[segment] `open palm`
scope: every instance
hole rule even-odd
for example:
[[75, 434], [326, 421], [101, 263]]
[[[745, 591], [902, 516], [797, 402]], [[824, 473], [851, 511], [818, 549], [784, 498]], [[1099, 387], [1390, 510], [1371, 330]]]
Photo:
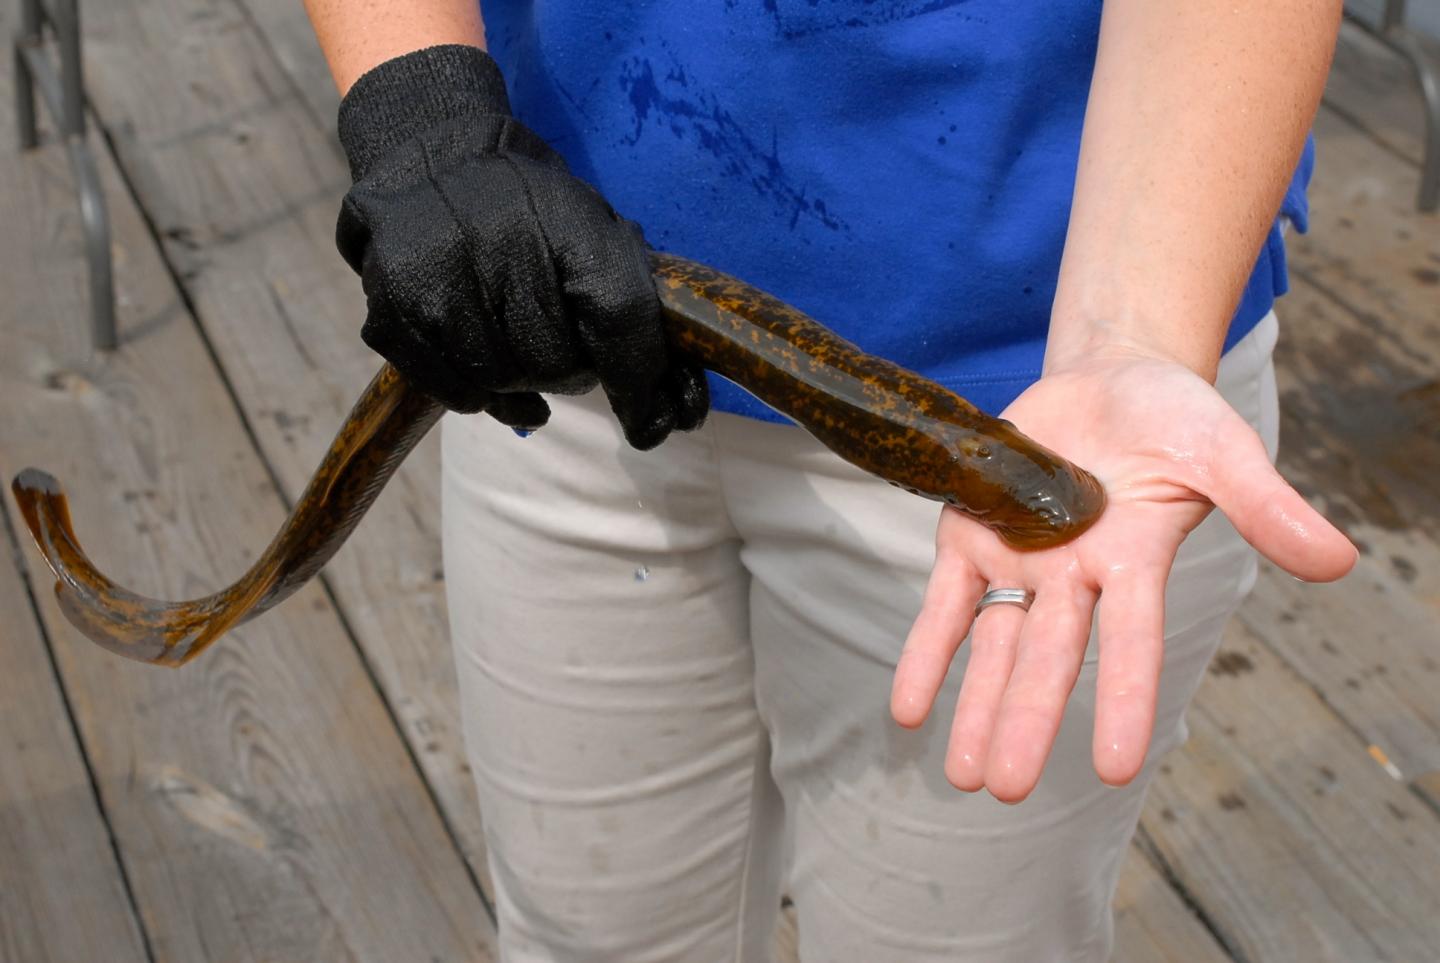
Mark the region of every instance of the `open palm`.
[[[1093, 763], [1101, 780], [1118, 785], [1133, 779], [1143, 763], [1152, 730], [1163, 651], [1164, 586], [1181, 541], [1217, 506], [1257, 550], [1300, 579], [1328, 582], [1347, 573], [1357, 557], [1354, 547], [1275, 472], [1260, 438], [1207, 381], [1177, 363], [1145, 356], [1119, 354], [1041, 378], [1006, 410], [1005, 416], [1032, 438], [1092, 471], [1105, 486], [1109, 505], [1094, 527], [1068, 545], [1037, 552], [1017, 551], [953, 508], [943, 509], [937, 532], [936, 559], [923, 604], [898, 661], [891, 710], [900, 725], [918, 727], [928, 715], [948, 668], [967, 632], [973, 645], [956, 709], [946, 761], [947, 778], [960, 789], [987, 790], [1003, 801], [1021, 801], [1037, 784], [1081, 666], [1097, 601], [1102, 597]], [[974, 617], [973, 606], [990, 586], [1031, 588], [1037, 597], [1029, 612], [999, 604]]]

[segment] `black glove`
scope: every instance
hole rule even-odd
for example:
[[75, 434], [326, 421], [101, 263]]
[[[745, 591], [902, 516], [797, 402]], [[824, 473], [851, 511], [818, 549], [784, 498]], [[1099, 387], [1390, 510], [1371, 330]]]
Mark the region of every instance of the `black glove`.
[[342, 206], [336, 233], [340, 253], [361, 276], [369, 308], [361, 337], [420, 389], [458, 412], [485, 409], [504, 423], [529, 429], [545, 424], [550, 409], [536, 392], [576, 394], [601, 384], [630, 444], [644, 450], [659, 444], [673, 429], [691, 430], [702, 422], [708, 408], [708, 388], [701, 368], [673, 363], [668, 353], [647, 252], [639, 227], [619, 217], [595, 189], [569, 174], [562, 158], [512, 117], [500, 70], [487, 54], [475, 47], [447, 44], [387, 60], [358, 79], [340, 105], [339, 133], [355, 181]]

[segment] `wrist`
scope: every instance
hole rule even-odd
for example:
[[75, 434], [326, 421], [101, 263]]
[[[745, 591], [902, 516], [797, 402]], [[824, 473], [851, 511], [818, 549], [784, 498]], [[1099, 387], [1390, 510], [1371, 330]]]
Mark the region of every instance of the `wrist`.
[[1121, 315], [1105, 317], [1052, 317], [1043, 366], [1044, 373], [1049, 375], [1114, 361], [1158, 361], [1183, 366], [1213, 384], [1217, 374], [1225, 330], [1211, 331], [1208, 325], [1175, 323], [1172, 318], [1160, 323]]
[[339, 138], [350, 164], [353, 179], [359, 180], [377, 159], [430, 126], [468, 113], [510, 116], [510, 106], [499, 66], [482, 48], [463, 44], [448, 44], [421, 49], [392, 58], [367, 71], [354, 82], [340, 104], [338, 124]]
[[1214, 381], [1233, 306], [1221, 303], [1213, 286], [1187, 282], [1188, 272], [1162, 271], [1157, 264], [1117, 271], [1113, 265], [1080, 264], [1068, 248], [1051, 314], [1044, 366], [1047, 373], [1098, 359], [1117, 358], [1161, 360], [1182, 365], [1208, 381]]

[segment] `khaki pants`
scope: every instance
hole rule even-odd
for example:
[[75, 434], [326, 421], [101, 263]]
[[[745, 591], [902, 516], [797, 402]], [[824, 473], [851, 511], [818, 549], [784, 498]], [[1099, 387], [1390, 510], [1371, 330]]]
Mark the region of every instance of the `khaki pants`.
[[[932, 718], [921, 731], [903, 731], [887, 716], [891, 674], [930, 570], [938, 508], [848, 466], [798, 429], [715, 412], [704, 428], [643, 454], [627, 449], [600, 395], [556, 401], [551, 425], [525, 440], [484, 416], [444, 419], [445, 568], [467, 743], [481, 800], [505, 961], [758, 961], [768, 959], [783, 890], [795, 898], [806, 961], [1102, 961], [1111, 949], [1113, 888], [1158, 758], [1185, 738], [1183, 716], [1230, 615], [1254, 583], [1256, 559], [1223, 516], [1216, 512], [1185, 542], [1167, 591], [1166, 648], [1155, 741], [1144, 772], [1125, 789], [1104, 787], [1091, 769], [1095, 642], [1091, 646], [1044, 776], [1030, 799], [1013, 807], [951, 788], [941, 769], [949, 722], [968, 649], [963, 646]], [[1218, 387], [1274, 448], [1277, 426], [1271, 352], [1277, 331], [1273, 314], [1223, 359]]]

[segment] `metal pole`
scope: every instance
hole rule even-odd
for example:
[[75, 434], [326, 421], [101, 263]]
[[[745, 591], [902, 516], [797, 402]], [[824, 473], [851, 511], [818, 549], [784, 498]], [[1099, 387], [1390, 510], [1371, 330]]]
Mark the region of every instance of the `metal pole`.
[[1419, 85], [1424, 103], [1426, 133], [1417, 206], [1421, 212], [1430, 213], [1440, 209], [1440, 75], [1434, 62], [1416, 41], [1415, 33], [1406, 24], [1407, 0], [1386, 0], [1378, 24], [1347, 10], [1346, 18], [1406, 61], [1412, 69]]
[[38, 144], [38, 132], [34, 82], [24, 55], [26, 47], [38, 44], [40, 33], [40, 19], [39, 0], [21, 0], [21, 27], [13, 40], [12, 51], [14, 66], [18, 136], [18, 146], [21, 151], [34, 149]]
[[1417, 206], [1422, 212], [1431, 213], [1440, 208], [1440, 78], [1433, 64], [1411, 36], [1403, 35], [1396, 38], [1398, 46], [1412, 65], [1421, 89], [1425, 107], [1426, 127], [1426, 140], [1422, 162], [1423, 166]]
[[60, 119], [66, 136], [83, 138], [85, 134], [84, 95], [78, 0], [59, 0], [55, 26], [61, 62], [64, 116]]
[[73, 170], [80, 196], [80, 208], [86, 236], [86, 252], [89, 269], [92, 337], [96, 349], [113, 350], [117, 343], [108, 211], [98, 173], [86, 141], [86, 129], [80, 22], [78, 0], [58, 0], [55, 28], [60, 50], [62, 76], [64, 125]]
[[92, 336], [94, 345], [98, 350], [107, 351], [114, 349], [118, 343], [115, 314], [109, 218], [102, 187], [94, 162], [83, 137], [72, 136], [68, 141], [71, 163], [80, 196], [80, 209], [86, 237], [86, 255], [88, 260]]
[[1380, 27], [1381, 31], [1386, 32], [1403, 25], [1406, 19], [1406, 10], [1407, 0], [1387, 0], [1382, 15]]
[[1434, 66], [1414, 38], [1406, 23], [1407, 0], [1387, 0], [1380, 28], [1384, 38], [1394, 50], [1408, 61], [1414, 72], [1421, 91], [1425, 109], [1426, 136], [1417, 206], [1421, 212], [1434, 212], [1440, 205], [1440, 82]]

